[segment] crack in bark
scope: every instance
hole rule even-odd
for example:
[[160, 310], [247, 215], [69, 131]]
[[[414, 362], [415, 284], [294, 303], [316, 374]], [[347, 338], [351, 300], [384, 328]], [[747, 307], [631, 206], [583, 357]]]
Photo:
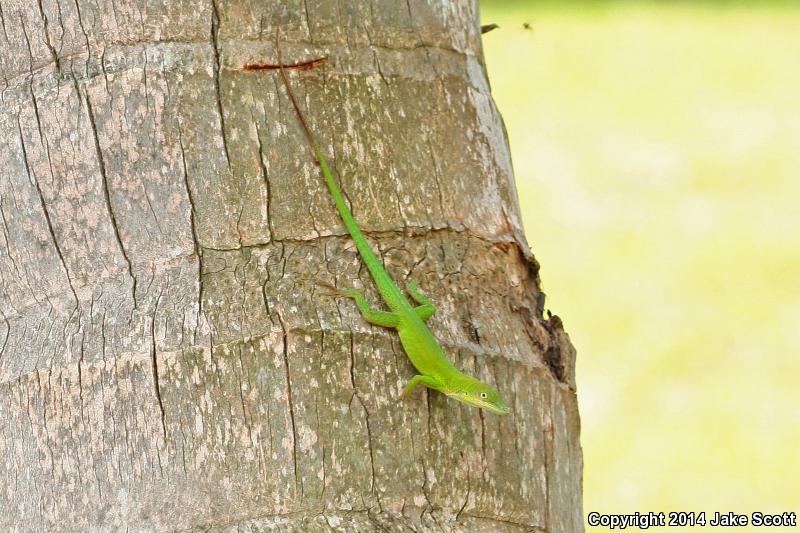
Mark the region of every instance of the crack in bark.
[[[421, 489], [427, 503], [427, 508], [432, 510], [433, 506], [428, 489], [428, 483], [429, 483], [426, 464], [424, 455], [420, 455], [420, 461], [422, 465], [423, 481]], [[429, 444], [431, 441], [431, 396], [429, 389], [425, 388], [425, 392], [427, 423], [427, 438]], [[425, 512], [425, 508], [420, 515], [420, 519], [421, 521]]]
[[19, 116], [18, 115], [17, 121], [20, 143], [22, 149], [25, 166], [30, 181], [35, 186], [46, 223], [56, 251], [66, 276], [69, 286], [74, 298], [76, 307], [80, 305], [80, 301], [78, 297], [68, 269], [65, 258], [57, 239], [51, 219], [50, 214], [45, 202], [43, 193], [38, 181], [32, 173], [30, 166]]
[[298, 442], [292, 391], [288, 352], [288, 334], [282, 318], [279, 313], [276, 313], [282, 332], [282, 350], [285, 372], [285, 376], [287, 387], [288, 403], [293, 439], [293, 448], [292, 452], [295, 481], [295, 485], [300, 488], [301, 498], [304, 492], [303, 489], [302, 479], [299, 475], [297, 452], [297, 448]]
[[459, 509], [455, 516], [455, 522], [457, 522], [464, 511], [468, 503], [471, 492], [471, 485], [470, 481], [469, 468], [467, 468], [467, 492], [463, 503]]
[[[196, 222], [196, 206], [191, 188], [189, 184], [188, 169], [182, 135], [182, 130], [178, 129], [178, 137], [181, 154], [181, 158], [183, 173], [183, 182], [185, 187], [190, 208], [189, 219], [193, 244], [194, 254], [197, 258], [198, 264], [197, 282], [198, 286], [198, 323], [201, 319], [203, 314], [203, 306], [204, 290], [202, 276], [203, 278], [203, 248], [201, 247]], [[196, 343], [198, 325], [195, 325], [192, 341]]]
[[482, 474], [486, 475], [485, 474], [487, 468], [488, 462], [486, 456], [485, 420], [484, 413], [483, 409], [478, 409], [477, 412], [480, 422], [481, 449], [482, 463]]
[[[315, 411], [317, 422], [317, 433], [319, 437], [321, 451], [322, 473], [322, 489], [319, 498], [320, 501], [325, 501], [325, 494], [327, 482], [326, 457], [327, 450], [322, 436], [323, 434], [323, 429], [322, 422], [320, 417], [319, 400], [318, 396], [315, 395]], [[323, 333], [320, 349], [320, 353], [324, 353], [324, 335]]]
[[[78, 17], [78, 24], [83, 34], [85, 42], [86, 49], [89, 59], [91, 59], [91, 50], [89, 42], [88, 34], [83, 23], [82, 15], [79, 4], [80, 0], [73, 0], [76, 8], [76, 13]], [[59, 7], [60, 10], [60, 2], [55, 2]]]
[[[47, 406], [49, 402], [53, 404], [53, 408], [52, 410], [56, 412], [50, 416], [57, 417], [58, 410], [54, 407], [55, 399], [51, 395], [51, 400], [48, 402], [47, 395], [41, 381], [42, 372], [38, 373], [38, 383], [42, 401], [42, 419], [46, 435], [45, 439], [49, 454], [51, 473], [55, 482], [56, 461], [56, 457], [51, 444], [51, 430], [48, 426]], [[52, 391], [52, 368], [47, 368], [47, 390]]]
[[3, 356], [11, 334], [11, 325], [1, 308], [0, 311], [0, 318], [1, 316], [6, 327], [6, 331], [2, 346], [0, 346], [0, 365], [2, 362]]
[[426, 139], [431, 157], [432, 165], [433, 163], [433, 172], [432, 174], [437, 191], [440, 210], [440, 216], [444, 219], [446, 219], [443, 195], [440, 182], [440, 175], [441, 171], [436, 157], [436, 153], [429, 135], [426, 134]]
[[543, 528], [537, 525], [515, 521], [513, 520], [471, 513], [464, 513], [462, 516], [468, 517], [511, 525], [521, 527], [530, 533], [549, 533], [550, 529], [546, 527]]
[[268, 170], [264, 160], [265, 156], [263, 144], [261, 138], [260, 129], [256, 122], [256, 135], [258, 143], [259, 155], [259, 162], [267, 194], [266, 204], [267, 218], [267, 227], [269, 232], [270, 242], [274, 242], [273, 220], [271, 212], [272, 194]]
[[212, 11], [211, 28], [210, 38], [213, 52], [213, 75], [215, 95], [215, 102], [219, 116], [221, 137], [226, 160], [228, 166], [228, 170], [232, 172], [231, 160], [228, 147], [228, 143], [225, 120], [223, 109], [220, 82], [220, 47], [218, 42], [220, 21], [217, 0], [211, 0]]
[[112, 204], [111, 199], [111, 190], [106, 169], [105, 161], [100, 143], [96, 120], [94, 110], [88, 95], [86, 93], [85, 100], [89, 122], [92, 132], [95, 149], [97, 155], [99, 170], [102, 182], [106, 210], [119, 248], [127, 267], [128, 273], [132, 281], [131, 293], [134, 311], [137, 307], [137, 279], [133, 271], [132, 263], [128, 255], [123, 243], [120, 230]]
[[[49, 21], [44, 12], [42, 0], [38, 0], [37, 2], [39, 13], [43, 21], [44, 42], [50, 53], [54, 64], [56, 68], [60, 73], [61, 67], [58, 55], [55, 49], [51, 43], [48, 29], [49, 25]], [[4, 27], [4, 33], [5, 31], [5, 25]]]
[[[71, 78], [90, 80], [97, 76], [142, 67], [143, 60], [132, 56], [144, 46], [145, 51], [161, 48], [160, 55], [164, 54], [163, 49], [171, 47], [212, 46], [207, 38], [192, 39], [168, 38], [167, 39], [139, 40], [134, 39], [120, 43], [105, 43], [102, 55], [109, 51], [118, 59], [107, 70], [104, 63], [99, 61], [101, 56], [93, 56], [89, 53], [90, 47], [85, 51], [58, 54], [59, 62], [62, 63], [86, 56], [83, 72], [63, 71], [52, 74], [46, 72], [44, 77], [52, 77], [59, 82], [68, 82]], [[405, 46], [392, 47], [370, 43], [370, 49], [386, 51], [395, 54], [414, 53], [421, 48], [439, 50], [462, 59], [475, 56], [453, 48], [431, 44], [403, 47]], [[3, 80], [6, 84], [5, 92], [18, 86], [15, 82], [22, 76], [27, 77], [47, 70], [51, 65], [56, 66], [53, 58], [35, 63], [32, 60], [29, 71], [10, 73]], [[215, 40], [220, 48], [234, 47], [252, 48], [263, 42], [261, 38], [218, 39]], [[174, 66], [184, 68], [191, 67], [201, 69], [206, 66], [205, 62], [197, 57], [185, 58], [186, 63], [179, 63]], [[241, 65], [226, 66], [220, 63], [218, 71], [241, 71]], [[400, 73], [393, 73], [392, 77], [401, 77]], [[470, 81], [465, 75], [464, 81]], [[271, 36], [268, 41], [273, 42]], [[376, 67], [375, 74], [379, 74]], [[457, 75], [452, 72], [448, 75]]]
[[349, 336], [349, 346], [350, 364], [349, 369], [353, 394], [351, 398], [351, 404], [353, 398], [357, 399], [365, 414], [365, 425], [367, 433], [367, 441], [370, 458], [371, 476], [370, 493], [376, 496], [377, 501], [380, 509], [380, 499], [376, 493], [375, 489], [376, 485], [376, 475], [375, 468], [374, 451], [370, 421], [370, 414], [365, 403], [358, 392], [355, 381], [355, 361], [354, 334], [351, 328]]
[[[363, 234], [373, 241], [373, 252], [381, 239], [388, 239], [396, 237], [403, 237], [403, 239], [433, 237], [439, 235], [455, 234], [474, 239], [505, 252], [511, 245], [522, 251], [520, 244], [513, 238], [503, 238], [495, 239], [481, 235], [466, 227], [455, 227], [449, 224], [442, 227], [421, 226], [407, 225], [402, 229], [378, 230], [362, 230]], [[343, 238], [347, 240], [351, 238], [348, 232], [334, 233], [327, 231], [323, 234], [312, 238], [294, 237], [284, 237], [271, 242], [250, 244], [233, 247], [225, 247], [203, 246], [204, 249], [222, 252], [236, 251], [246, 248], [264, 248], [276, 243], [290, 243], [303, 244], [320, 242], [330, 239]], [[448, 273], [457, 275], [460, 271]]]
[[152, 376], [155, 395], [159, 407], [163, 434], [165, 445], [167, 440], [167, 435], [165, 419], [165, 412], [159, 382], [159, 373], [156, 342], [155, 335], [155, 321], [160, 301], [163, 295], [163, 289], [156, 300], [150, 323], [151, 345]]
[[2, 2], [0, 2], [0, 27], [2, 27], [3, 34], [5, 39], [6, 43], [10, 43], [8, 36], [6, 28], [5, 20], [5, 16], [2, 7]]
[[543, 431], [545, 472], [544, 479], [544, 497], [545, 501], [544, 506], [545, 528], [550, 529], [552, 519], [550, 515], [551, 499], [550, 489], [551, 491], [550, 476], [551, 469], [555, 467], [554, 440], [554, 426], [552, 416], [553, 402], [553, 392], [552, 386], [547, 388], [547, 404], [550, 411], [545, 411], [544, 416]]
[[3, 235], [6, 247], [7, 256], [8, 256], [17, 274], [19, 280], [24, 281], [31, 293], [35, 297], [34, 292], [28, 281], [29, 276], [23, 275], [12, 252], [9, 228], [4, 209], [3, 208], [3, 195], [0, 193], [0, 222], [2, 222], [3, 230]]
[[[84, 409], [83, 389], [82, 370], [83, 363], [85, 359], [85, 347], [86, 329], [81, 326], [82, 333], [81, 344], [79, 359], [77, 366], [78, 376], [78, 382], [81, 418], [85, 425], [86, 423], [86, 419]], [[93, 294], [92, 296], [89, 313], [89, 325], [94, 329], [93, 317], [94, 311], [94, 303], [95, 299]]]
[[[106, 93], [113, 106], [113, 96], [109, 89], [108, 80], [108, 75], [105, 64], [105, 59], [107, 48], [104, 46], [100, 55], [99, 62], [102, 73], [104, 80], [104, 86]], [[87, 71], [88, 69], [88, 61], [87, 63]], [[88, 78], [88, 71], [86, 75]]]
[[406, 4], [409, 18], [409, 26], [419, 41], [419, 45], [413, 48], [422, 48], [425, 53], [432, 70], [436, 78], [439, 78], [440, 84], [442, 84], [442, 80], [431, 58], [428, 44], [423, 41], [422, 36], [414, 22], [413, 13], [410, 0], [406, 0]]
[[153, 123], [154, 131], [156, 128], [156, 120], [157, 112], [151, 112], [149, 93], [148, 74], [147, 75], [148, 65], [148, 59], [147, 50], [145, 46], [142, 52], [143, 58], [142, 76], [143, 84], [143, 89], [145, 102], [145, 106], [147, 114], [151, 115], [153, 119]]
[[[239, 396], [242, 412], [242, 416], [248, 435], [248, 439], [251, 445], [253, 445], [253, 437], [251, 424], [248, 420], [248, 415], [245, 403], [244, 392], [244, 382], [242, 378], [246, 378], [246, 368], [244, 364], [242, 355], [243, 347], [240, 343], [238, 351], [238, 357], [240, 365], [240, 369], [241, 373], [239, 377]], [[258, 457], [259, 461], [259, 468], [263, 471], [260, 453]], [[250, 386], [248, 377], [248, 387]]]
[[311, 29], [310, 16], [309, 14], [310, 12], [308, 5], [308, 0], [303, 0], [304, 8], [304, 14], [306, 25], [308, 31], [309, 39], [312, 45], [314, 41], [313, 36]]

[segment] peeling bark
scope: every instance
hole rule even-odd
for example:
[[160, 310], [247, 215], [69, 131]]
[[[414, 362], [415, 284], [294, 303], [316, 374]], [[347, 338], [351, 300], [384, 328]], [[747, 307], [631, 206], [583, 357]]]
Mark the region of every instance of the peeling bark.
[[[581, 457], [572, 347], [559, 319], [545, 319], [537, 265], [523, 237], [504, 127], [492, 100], [482, 60], [476, 1], [468, 0], [294, 1], [287, 3], [111, 0], [25, 3], [3, 0], [0, 4], [0, 364], [0, 528], [24, 531], [95, 530], [333, 531], [404, 530], [581, 532]], [[247, 63], [275, 64], [274, 33], [281, 27], [283, 55], [292, 64], [327, 55], [324, 66], [291, 75], [295, 88], [358, 220], [386, 267], [399, 284], [414, 276], [439, 309], [429, 325], [457, 365], [502, 390], [512, 409], [510, 417], [493, 417], [427, 390], [405, 403], [396, 400], [413, 371], [394, 332], [367, 325], [350, 302], [327, 298], [318, 291], [317, 278], [364, 290], [373, 302], [378, 296], [335, 210], [275, 71], [241, 72]]]

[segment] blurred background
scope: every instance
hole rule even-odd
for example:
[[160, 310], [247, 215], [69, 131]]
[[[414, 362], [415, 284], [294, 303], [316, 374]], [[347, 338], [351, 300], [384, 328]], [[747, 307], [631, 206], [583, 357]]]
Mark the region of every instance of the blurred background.
[[548, 308], [562, 318], [578, 351], [577, 373], [584, 459], [584, 512], [705, 511], [709, 520], [715, 512], [800, 512], [800, 2], [550, 2], [481, 0], [482, 23], [501, 26], [483, 37], [492, 91], [508, 129], [527, 237], [539, 262]]

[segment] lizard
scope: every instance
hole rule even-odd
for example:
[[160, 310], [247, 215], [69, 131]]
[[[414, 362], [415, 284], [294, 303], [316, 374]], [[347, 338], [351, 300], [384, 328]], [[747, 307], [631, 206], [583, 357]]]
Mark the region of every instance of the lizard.
[[361, 258], [368, 270], [382, 299], [389, 311], [373, 309], [360, 291], [354, 289], [342, 290], [326, 283], [320, 283], [335, 291], [333, 295], [353, 299], [363, 318], [370, 324], [396, 330], [402, 345], [410, 361], [419, 373], [412, 377], [405, 387], [400, 399], [408, 398], [417, 386], [421, 385], [467, 404], [500, 415], [507, 415], [509, 411], [498, 390], [459, 370], [445, 355], [443, 348], [425, 323], [436, 311], [435, 305], [418, 289], [416, 280], [410, 278], [404, 288], [417, 305], [412, 306], [376, 256], [347, 205], [322, 152], [293, 92], [282, 60], [278, 33], [276, 37], [276, 50], [278, 58], [278, 69], [295, 112], [323, 175], [335, 206]]

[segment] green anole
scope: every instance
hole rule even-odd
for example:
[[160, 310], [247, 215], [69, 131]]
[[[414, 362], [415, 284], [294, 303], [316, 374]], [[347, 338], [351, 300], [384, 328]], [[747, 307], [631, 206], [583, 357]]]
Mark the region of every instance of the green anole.
[[502, 415], [508, 414], [509, 409], [496, 389], [460, 371], [445, 355], [442, 347], [426, 325], [426, 321], [436, 312], [436, 308], [427, 297], [418, 291], [416, 282], [411, 278], [405, 287], [408, 293], [418, 305], [413, 307], [383, 267], [358, 226], [339, 189], [323, 154], [315, 139], [293, 92], [281, 58], [280, 45], [276, 37], [276, 47], [278, 58], [278, 66], [288, 94], [313, 152], [320, 166], [335, 205], [362, 259], [369, 271], [384, 302], [391, 311], [376, 310], [371, 307], [362, 293], [354, 289], [341, 290], [329, 285], [336, 295], [352, 299], [367, 322], [379, 326], [396, 329], [403, 347], [411, 362], [418, 372], [405, 387], [402, 398], [408, 397], [418, 384], [441, 392], [464, 403]]

